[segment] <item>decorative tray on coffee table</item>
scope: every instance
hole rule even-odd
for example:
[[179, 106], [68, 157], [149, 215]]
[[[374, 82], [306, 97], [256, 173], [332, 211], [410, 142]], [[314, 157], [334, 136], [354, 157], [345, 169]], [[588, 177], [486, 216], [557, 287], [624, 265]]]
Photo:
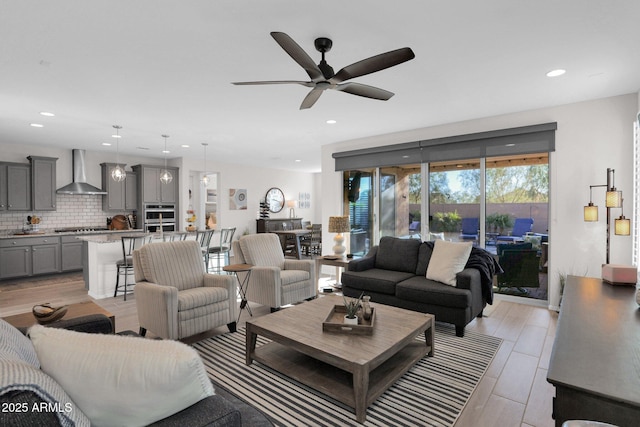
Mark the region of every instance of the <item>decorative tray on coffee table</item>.
[[370, 320], [365, 320], [361, 317], [358, 318], [358, 325], [344, 324], [344, 317], [346, 313], [345, 305], [334, 305], [329, 314], [323, 323], [323, 332], [335, 332], [356, 335], [371, 335], [373, 332], [375, 317], [376, 312], [374, 307], [371, 308], [372, 312]]

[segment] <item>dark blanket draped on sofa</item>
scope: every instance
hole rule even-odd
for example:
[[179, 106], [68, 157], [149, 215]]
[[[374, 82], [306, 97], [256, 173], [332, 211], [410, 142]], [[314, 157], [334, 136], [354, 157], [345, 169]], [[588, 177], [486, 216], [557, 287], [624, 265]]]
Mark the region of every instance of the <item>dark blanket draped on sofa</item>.
[[[476, 269], [480, 272], [483, 297], [488, 304], [492, 304], [493, 300], [493, 276], [504, 272], [500, 265], [492, 254], [485, 250], [477, 247], [472, 247], [472, 251], [465, 267], [466, 268], [472, 268]], [[431, 242], [425, 242], [432, 251], [434, 247], [434, 242], [430, 241]]]

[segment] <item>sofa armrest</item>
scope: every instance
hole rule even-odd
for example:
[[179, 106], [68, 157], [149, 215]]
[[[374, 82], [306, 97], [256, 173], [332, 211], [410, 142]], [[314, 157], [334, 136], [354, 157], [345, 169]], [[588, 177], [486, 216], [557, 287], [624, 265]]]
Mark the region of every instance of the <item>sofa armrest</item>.
[[170, 286], [165, 286], [145, 281], [141, 281], [136, 283], [134, 291], [139, 322], [140, 327], [152, 331], [157, 335], [171, 339], [178, 339], [178, 330], [176, 320], [178, 317], [178, 292], [177, 288]]
[[378, 246], [374, 246], [364, 257], [357, 259], [351, 260], [348, 264], [348, 271], [363, 271], [375, 268], [376, 257]]
[[462, 271], [456, 274], [456, 287], [460, 289], [464, 289], [473, 290], [474, 286], [480, 289], [481, 284], [481, 280], [480, 273], [477, 269], [473, 268], [466, 268]]
[[239, 411], [228, 401], [219, 395], [210, 396], [183, 410], [171, 416], [152, 424], [153, 427], [181, 427], [185, 426], [196, 427], [200, 427], [209, 426], [213, 427], [236, 426], [242, 426], [241, 416]]

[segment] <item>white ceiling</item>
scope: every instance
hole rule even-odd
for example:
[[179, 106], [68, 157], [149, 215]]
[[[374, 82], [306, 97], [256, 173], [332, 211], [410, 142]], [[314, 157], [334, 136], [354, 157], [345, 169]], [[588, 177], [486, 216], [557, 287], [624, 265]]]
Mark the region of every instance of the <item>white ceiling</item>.
[[[102, 147], [101, 142], [114, 142], [112, 124], [123, 125], [120, 152], [162, 158], [163, 133], [168, 134], [169, 157], [202, 157], [201, 142], [208, 142], [209, 161], [263, 165], [292, 170], [320, 171], [320, 145], [346, 140], [634, 92], [640, 90], [640, 0], [483, 0], [347, 1], [135, 0], [0, 0], [0, 143], [44, 145], [114, 152], [116, 146]], [[415, 60], [354, 80], [396, 93], [388, 102], [373, 100], [334, 91], [325, 92], [314, 107], [300, 112], [299, 105], [309, 89], [299, 85], [235, 86], [230, 82], [261, 80], [307, 80], [307, 74], [271, 39], [270, 31], [285, 31], [318, 63], [321, 55], [312, 47], [315, 37], [326, 36], [335, 42], [326, 59], [336, 70], [367, 57], [408, 45], [417, 54]], [[567, 74], [550, 80], [544, 73], [555, 68], [566, 68]], [[54, 118], [39, 116], [40, 111], [55, 112]], [[33, 122], [45, 125], [42, 129], [28, 126]], [[327, 119], [336, 119], [338, 124], [326, 125]]]

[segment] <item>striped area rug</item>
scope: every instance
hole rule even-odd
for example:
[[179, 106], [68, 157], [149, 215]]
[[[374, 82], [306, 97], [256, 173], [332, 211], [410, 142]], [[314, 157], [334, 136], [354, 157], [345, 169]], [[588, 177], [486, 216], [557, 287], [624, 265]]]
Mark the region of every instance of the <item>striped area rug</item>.
[[[472, 393], [491, 362], [501, 343], [501, 339], [465, 330], [464, 338], [455, 337], [455, 327], [437, 323], [435, 334], [435, 357], [425, 357], [403, 376], [368, 408], [365, 426], [453, 426]], [[241, 328], [235, 333], [229, 333], [210, 338], [192, 345], [202, 357], [208, 373], [214, 384], [262, 411], [278, 426], [360, 426], [352, 409], [331, 398], [290, 379], [257, 362], [249, 366], [245, 366], [245, 329]], [[258, 337], [258, 346], [269, 341]]]

